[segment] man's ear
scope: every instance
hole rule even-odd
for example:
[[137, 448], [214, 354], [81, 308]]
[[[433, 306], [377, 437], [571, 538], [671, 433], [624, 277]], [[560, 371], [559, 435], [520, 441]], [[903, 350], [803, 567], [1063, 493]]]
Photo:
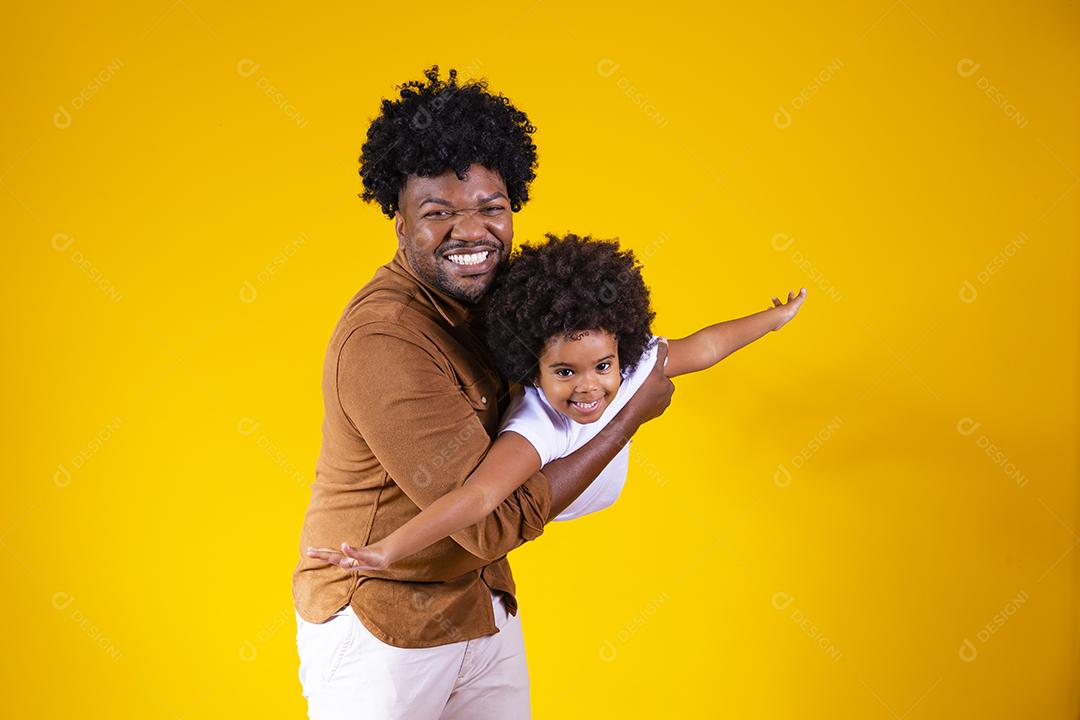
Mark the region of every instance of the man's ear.
[[405, 239], [405, 220], [399, 209], [395, 214], [394, 219], [395, 227], [395, 231], [397, 238], [399, 247], [401, 247]]

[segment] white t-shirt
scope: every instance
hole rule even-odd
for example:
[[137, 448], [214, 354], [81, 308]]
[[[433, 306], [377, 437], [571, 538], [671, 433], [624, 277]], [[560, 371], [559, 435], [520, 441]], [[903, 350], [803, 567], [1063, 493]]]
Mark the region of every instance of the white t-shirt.
[[[582, 425], [554, 409], [540, 388], [525, 384], [522, 394], [515, 395], [502, 422], [500, 432], [513, 431], [521, 435], [531, 443], [540, 457], [541, 465], [566, 456], [583, 446], [603, 429], [636, 392], [654, 366], [658, 340], [652, 338], [632, 374], [623, 373], [620, 386], [615, 396], [597, 421]], [[609, 507], [619, 497], [628, 473], [630, 443], [628, 442], [596, 478], [555, 520], [570, 520]]]

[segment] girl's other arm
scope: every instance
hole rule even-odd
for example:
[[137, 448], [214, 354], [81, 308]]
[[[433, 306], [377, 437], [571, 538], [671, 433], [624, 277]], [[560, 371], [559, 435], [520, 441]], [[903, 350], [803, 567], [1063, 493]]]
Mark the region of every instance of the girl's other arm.
[[340, 551], [323, 548], [309, 548], [307, 554], [352, 570], [382, 569], [484, 519], [520, 486], [540, 470], [540, 458], [534, 447], [522, 435], [509, 431], [499, 435], [479, 466], [472, 472], [463, 485], [441, 496], [388, 536], [364, 548], [354, 548], [343, 542]]
[[711, 325], [685, 338], [669, 340], [668, 359], [665, 372], [669, 378], [709, 368], [737, 350], [760, 338], [770, 331], [778, 330], [796, 314], [806, 296], [806, 288], [801, 288], [797, 296], [793, 291], [789, 293], [786, 304], [773, 296], [773, 306], [763, 311], [748, 316]]

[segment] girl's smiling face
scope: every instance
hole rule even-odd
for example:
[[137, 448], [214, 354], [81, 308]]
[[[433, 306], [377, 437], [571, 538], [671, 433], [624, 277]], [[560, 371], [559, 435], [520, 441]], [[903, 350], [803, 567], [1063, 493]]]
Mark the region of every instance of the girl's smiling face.
[[587, 330], [573, 333], [568, 336], [558, 335], [548, 340], [541, 354], [538, 365], [538, 375], [533, 384], [540, 387], [548, 401], [554, 408], [578, 423], [587, 424], [598, 420], [617, 392], [621, 383], [617, 341], [614, 335], [604, 330]]

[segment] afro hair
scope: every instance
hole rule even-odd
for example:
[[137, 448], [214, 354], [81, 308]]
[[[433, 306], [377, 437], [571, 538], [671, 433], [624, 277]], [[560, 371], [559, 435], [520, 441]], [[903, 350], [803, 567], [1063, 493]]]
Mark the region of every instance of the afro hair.
[[641, 267], [632, 250], [621, 250], [617, 240], [596, 240], [571, 234], [561, 237], [548, 233], [546, 242], [520, 247], [500, 273], [489, 296], [484, 322], [486, 340], [498, 370], [512, 382], [532, 382], [538, 372], [538, 361], [548, 341], [557, 336], [570, 337], [581, 331], [604, 330], [616, 336], [621, 371], [630, 373], [637, 365], [651, 338], [650, 328], [655, 315], [650, 306], [650, 294], [641, 274]]
[[476, 163], [498, 173], [506, 186], [512, 211], [517, 212], [529, 198], [528, 188], [535, 175], [537, 152], [531, 137], [535, 130], [525, 113], [515, 108], [505, 96], [489, 92], [485, 79], [469, 80], [459, 86], [456, 70], [451, 69], [447, 80], [441, 80], [437, 64], [424, 72], [426, 81], [410, 81], [399, 86], [399, 100], [382, 100], [381, 113], [372, 122], [361, 150], [359, 173], [363, 182], [362, 200], [377, 202], [386, 216], [393, 217], [398, 209], [398, 197], [408, 175], [433, 176], [452, 170], [462, 180], [469, 165]]

